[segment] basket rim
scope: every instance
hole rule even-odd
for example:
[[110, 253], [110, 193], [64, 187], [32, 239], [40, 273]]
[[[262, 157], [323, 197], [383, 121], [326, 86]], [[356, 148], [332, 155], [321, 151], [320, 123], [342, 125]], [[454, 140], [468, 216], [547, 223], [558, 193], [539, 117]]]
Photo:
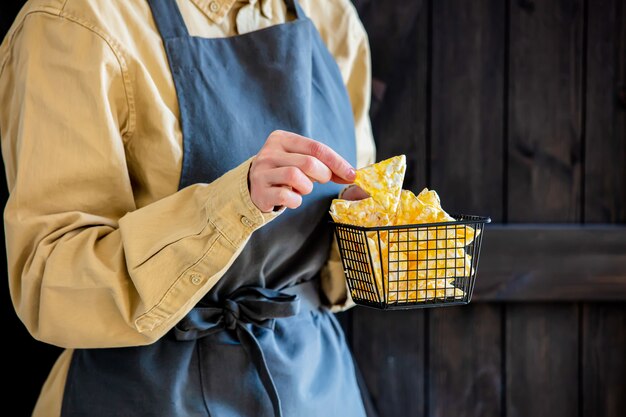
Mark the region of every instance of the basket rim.
[[329, 223], [333, 225], [344, 227], [355, 230], [366, 231], [378, 231], [393, 230], [411, 228], [439, 226], [454, 225], [466, 225], [479, 223], [484, 224], [491, 223], [491, 218], [488, 216], [484, 216], [460, 214], [449, 214], [455, 218], [463, 217], [467, 218], [463, 220], [429, 223], [424, 223], [400, 225], [393, 225], [369, 227], [361, 226], [337, 222], [330, 220]]

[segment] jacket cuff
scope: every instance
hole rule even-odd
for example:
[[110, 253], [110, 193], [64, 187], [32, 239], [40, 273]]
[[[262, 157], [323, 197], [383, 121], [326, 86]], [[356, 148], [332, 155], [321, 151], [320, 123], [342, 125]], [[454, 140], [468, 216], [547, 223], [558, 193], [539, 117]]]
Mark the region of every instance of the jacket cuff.
[[236, 247], [244, 243], [254, 231], [268, 223], [283, 212], [284, 208], [278, 211], [267, 213], [261, 212], [252, 201], [248, 186], [248, 173], [254, 156], [215, 181], [207, 200], [207, 211], [209, 219], [223, 236]]
[[[262, 213], [252, 202], [248, 189], [247, 181], [251, 158], [209, 184], [195, 184], [157, 202], [128, 214], [120, 220], [121, 229], [126, 237], [124, 246], [129, 272], [147, 310], [134, 320], [137, 330], [152, 339], [159, 338], [186, 314], [216, 283], [235, 260], [254, 231], [276, 218], [282, 212]], [[140, 234], [143, 239], [132, 239]]]

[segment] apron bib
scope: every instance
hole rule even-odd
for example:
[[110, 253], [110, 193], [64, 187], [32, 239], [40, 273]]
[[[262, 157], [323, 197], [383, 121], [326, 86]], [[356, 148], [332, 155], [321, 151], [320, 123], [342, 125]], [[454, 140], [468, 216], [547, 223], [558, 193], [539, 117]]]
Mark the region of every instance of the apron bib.
[[[303, 197], [302, 207], [288, 211], [254, 233], [233, 265], [196, 307], [168, 334], [150, 346], [109, 349], [74, 350], [63, 399], [62, 416], [154, 416], [273, 417], [365, 416], [352, 361], [342, 330], [332, 314], [320, 304], [319, 272], [326, 261], [333, 238], [326, 211], [342, 186], [332, 183], [315, 185], [313, 193]], [[175, 0], [147, 0], [164, 43], [177, 94], [183, 138], [183, 162], [179, 188], [212, 181], [257, 153], [271, 132], [282, 128], [327, 144], [355, 164], [355, 137], [352, 111], [340, 71], [313, 24], [295, 1], [287, 3], [296, 20], [237, 36], [211, 39], [190, 36]]]

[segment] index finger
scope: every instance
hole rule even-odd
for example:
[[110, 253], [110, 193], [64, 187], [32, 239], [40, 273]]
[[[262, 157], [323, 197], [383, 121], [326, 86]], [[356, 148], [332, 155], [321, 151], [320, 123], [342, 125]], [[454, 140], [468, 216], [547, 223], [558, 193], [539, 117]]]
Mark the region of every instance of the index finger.
[[298, 153], [312, 156], [324, 163], [333, 173], [333, 182], [352, 183], [356, 177], [355, 169], [343, 158], [330, 147], [322, 143], [306, 137], [290, 132], [285, 132], [284, 139], [280, 141], [285, 151], [293, 153]]

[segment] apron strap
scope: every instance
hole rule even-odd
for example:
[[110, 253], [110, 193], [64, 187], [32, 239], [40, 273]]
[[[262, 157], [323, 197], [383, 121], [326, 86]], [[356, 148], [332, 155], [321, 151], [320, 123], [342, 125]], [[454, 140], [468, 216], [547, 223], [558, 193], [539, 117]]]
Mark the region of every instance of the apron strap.
[[147, 0], [151, 8], [153, 17], [163, 39], [168, 39], [182, 37], [188, 37], [189, 35], [186, 24], [185, 24], [178, 6], [175, 0]]
[[219, 307], [195, 307], [174, 329], [174, 337], [180, 341], [186, 341], [198, 339], [225, 330], [233, 331], [255, 367], [260, 379], [271, 402], [275, 417], [283, 417], [280, 399], [261, 346], [251, 329], [251, 325], [273, 330], [275, 319], [289, 317], [319, 308], [321, 303], [317, 281], [308, 281], [290, 288], [280, 291], [257, 287], [242, 287], [229, 296]]
[[263, 351], [258, 341], [250, 329], [246, 326], [241, 324], [236, 327], [236, 334], [247, 354], [255, 365], [258, 374], [269, 398], [272, 404], [275, 417], [283, 417], [281, 404], [277, 389], [270, 371], [267, 364]]

